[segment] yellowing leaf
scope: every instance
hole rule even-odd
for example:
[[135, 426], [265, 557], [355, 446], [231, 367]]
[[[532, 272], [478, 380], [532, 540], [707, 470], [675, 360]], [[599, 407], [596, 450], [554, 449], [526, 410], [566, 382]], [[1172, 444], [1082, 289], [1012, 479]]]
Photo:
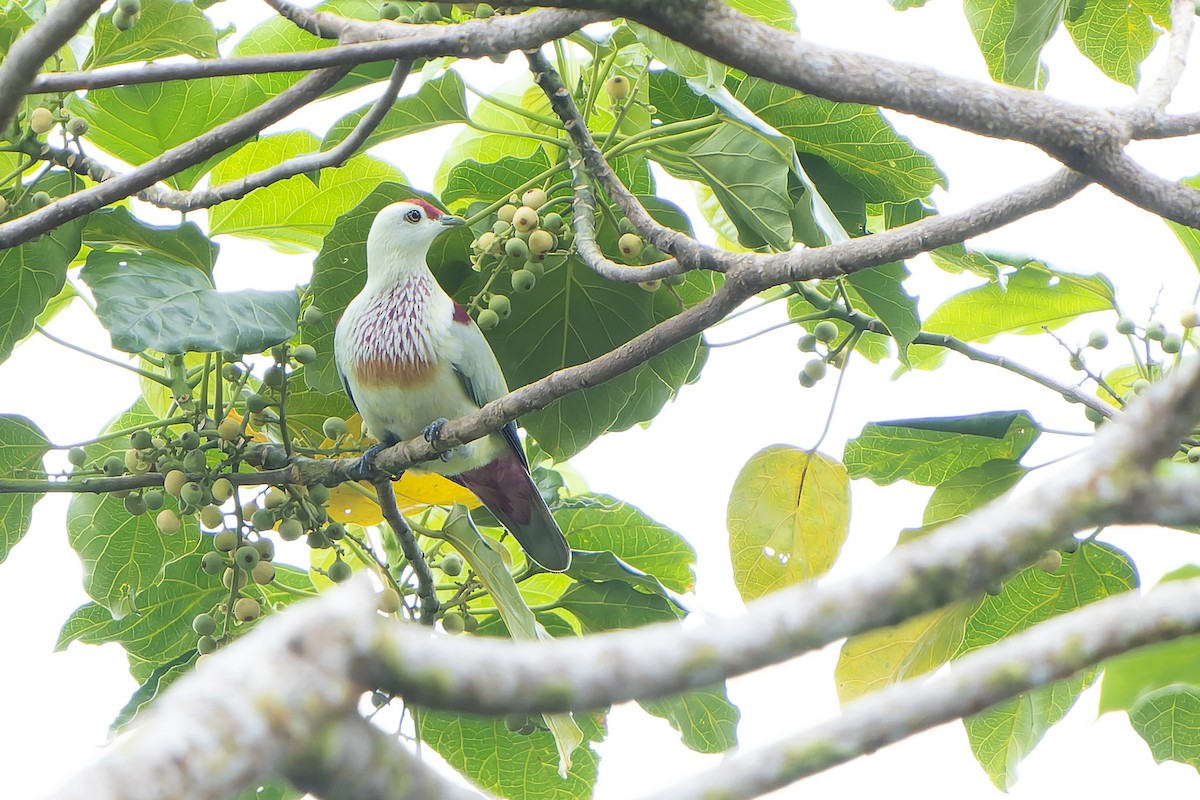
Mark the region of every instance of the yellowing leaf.
[[757, 452], [745, 465], [735, 482], [727, 510], [727, 523], [735, 583], [744, 600], [749, 601], [779, 589], [823, 574], [833, 565], [847, 534], [849, 522], [849, 478], [844, 465], [826, 456], [783, 445], [774, 445]]
[[439, 475], [414, 473], [410, 471], [405, 473], [394, 485], [398, 507], [403, 511], [418, 510], [430, 505], [450, 506], [458, 502], [472, 509], [482, 504], [474, 494], [450, 480]]
[[[366, 526], [377, 525], [382, 522], [382, 514], [377, 503], [357, 490], [347, 482], [331, 489], [330, 496], [326, 509], [330, 520], [344, 523], [350, 523]], [[369, 485], [363, 482], [364, 487]]]

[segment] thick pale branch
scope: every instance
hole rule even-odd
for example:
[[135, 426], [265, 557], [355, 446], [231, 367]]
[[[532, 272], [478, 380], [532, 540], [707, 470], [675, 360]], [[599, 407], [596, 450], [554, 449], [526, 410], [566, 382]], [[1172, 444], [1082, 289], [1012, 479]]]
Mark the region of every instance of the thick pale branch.
[[555, 711], [596, 707], [631, 699], [659, 696], [702, 686], [778, 662], [860, 632], [887, 626], [978, 592], [1036, 560], [1046, 550], [1062, 547], [1076, 530], [1116, 521], [1145, 522], [1157, 520], [1152, 467], [1173, 449], [1200, 416], [1200, 360], [1192, 360], [1129, 407], [1119, 421], [1103, 427], [1076, 467], [1010, 503], [1003, 499], [892, 552], [870, 570], [851, 579], [785, 589], [748, 606], [747, 619], [716, 620], [695, 628], [679, 629], [667, 625], [532, 646], [495, 641], [453, 640], [434, 650], [417, 627], [382, 628], [384, 664], [373, 659], [360, 665], [366, 681], [425, 705], [475, 712]]
[[690, 800], [756, 797], [935, 726], [979, 712], [1000, 701], [1076, 673], [1103, 660], [1145, 645], [1200, 632], [1200, 579], [1161, 586], [1143, 598], [1131, 593], [1106, 600], [1047, 622], [954, 662], [950, 672], [930, 679], [922, 677], [891, 686], [848, 705], [840, 717], [769, 746], [731, 756], [717, 768], [696, 775], [646, 800]]
[[12, 121], [27, 87], [47, 60], [75, 34], [100, 7], [102, 0], [61, 0], [12, 44], [0, 65], [0, 131], [6, 130]]
[[305, 750], [285, 767], [285, 773], [296, 787], [325, 800], [484, 800], [485, 794], [453, 782], [432, 769], [393, 736], [385, 734], [355, 714], [350, 714], [317, 730]]

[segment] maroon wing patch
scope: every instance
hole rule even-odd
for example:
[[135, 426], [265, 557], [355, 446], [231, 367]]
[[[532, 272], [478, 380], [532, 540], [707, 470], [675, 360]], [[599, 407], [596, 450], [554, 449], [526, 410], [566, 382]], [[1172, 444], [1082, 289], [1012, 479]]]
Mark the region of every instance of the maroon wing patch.
[[471, 321], [469, 314], [465, 307], [456, 301], [453, 301], [454, 309], [453, 318], [454, 322], [465, 325], [469, 325]]

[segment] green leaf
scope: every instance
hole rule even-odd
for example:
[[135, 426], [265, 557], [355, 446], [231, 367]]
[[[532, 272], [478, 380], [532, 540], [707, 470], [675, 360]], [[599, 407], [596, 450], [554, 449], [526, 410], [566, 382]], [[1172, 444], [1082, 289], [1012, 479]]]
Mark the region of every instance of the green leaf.
[[[457, 72], [448, 69], [440, 78], [424, 82], [416, 93], [398, 98], [360, 148], [365, 149], [380, 143], [451, 123], [464, 123], [469, 121], [464, 84]], [[358, 124], [373, 104], [368, 104], [341, 118], [327, 131], [320, 148], [326, 150], [341, 142]]]
[[185, 651], [174, 659], [156, 668], [146, 680], [140, 685], [114, 719], [109, 727], [109, 736], [115, 736], [131, 723], [175, 681], [190, 671], [198, 654], [194, 647], [189, 651]]
[[868, 202], [898, 202], [927, 198], [935, 186], [946, 187], [946, 179], [929, 155], [915, 148], [907, 138], [898, 134], [877, 108], [848, 103], [836, 103], [756, 78], [747, 78], [739, 86], [734, 95], [765, 122], [792, 140], [799, 151], [819, 156], [846, 180], [861, 191]]
[[[556, 800], [573, 800], [592, 796], [598, 769], [598, 756], [589, 745], [575, 750], [571, 767], [564, 778], [558, 774], [558, 760], [553, 736], [541, 726], [528, 736], [509, 731], [503, 719], [473, 717], [421, 710], [418, 718], [419, 734], [422, 741], [444, 758], [449, 765], [481, 789], [514, 800], [537, 799]], [[604, 739], [605, 731], [602, 715], [578, 715], [587, 744]]]
[[1200, 636], [1190, 636], [1138, 649], [1105, 661], [1099, 705], [1099, 713], [1121, 710], [1131, 711], [1148, 696], [1176, 684], [1200, 682]]
[[985, 504], [1003, 495], [1015, 486], [1030, 471], [1014, 460], [994, 459], [975, 467], [968, 468], [949, 476], [937, 486], [927, 503], [923, 517], [923, 527], [926, 528], [963, 517]]
[[[950, 297], [929, 315], [922, 328], [928, 333], [951, 336], [966, 342], [986, 342], [1003, 333], [1026, 335], [1042, 333], [1046, 329], [1056, 329], [1085, 314], [1112, 310], [1116, 307], [1114, 289], [1108, 278], [1102, 274], [1082, 275], [1055, 270], [1035, 261], [1028, 261], [1014, 271], [1008, 272], [989, 282]], [[912, 364], [920, 369], [933, 369], [943, 363], [947, 350], [930, 345], [917, 345], [912, 348]]]
[[[453, 167], [469, 159], [484, 163], [495, 162], [507, 156], [518, 158], [531, 158], [543, 146], [543, 142], [520, 135], [526, 132], [553, 137], [560, 129], [539, 123], [525, 116], [488, 102], [485, 97], [476, 107], [471, 115], [472, 122], [480, 127], [505, 132], [495, 133], [468, 126], [456, 136], [444, 154], [434, 180], [434, 191], [439, 194], [446, 189], [448, 176]], [[544, 116], [550, 114], [549, 104], [543, 92], [532, 84], [530, 77], [523, 76], [502, 86], [489, 94], [498, 99]]]
[[908, 294], [902, 282], [911, 274], [901, 261], [887, 264], [853, 273], [845, 279], [857, 289], [858, 293], [865, 302], [866, 309], [882, 321], [896, 342], [900, 360], [904, 364], [908, 364], [908, 349], [920, 331], [921, 325], [917, 313], [916, 298]]
[[[612, 350], [706, 296], [714, 289], [711, 276], [689, 275], [688, 282], [676, 288], [678, 292], [646, 292], [635, 284], [615, 283], [602, 278], [575, 257], [552, 257], [545, 262], [545, 273], [529, 294], [512, 296], [512, 316], [486, 335], [512, 388], [525, 385], [566, 367], [589, 361]], [[525, 415], [520, 423], [555, 460], [566, 460], [605, 432], [624, 429], [652, 419], [683, 384], [695, 378], [707, 352], [698, 336], [673, 347], [648, 362], [602, 384], [564, 397], [542, 410]], [[643, 204], [658, 221], [678, 230], [688, 231], [686, 217], [675, 207], [656, 198], [642, 197]], [[615, 252], [616, 232], [606, 219], [600, 226], [599, 240], [604, 251]], [[469, 300], [469, 291], [459, 291], [459, 301]]]
[[[1062, 566], [1051, 574], [1036, 566], [1028, 568], [1005, 583], [999, 595], [985, 597], [979, 608], [969, 619], [958, 657], [987, 646], [1053, 617], [1116, 594], [1132, 590], [1138, 583], [1136, 570], [1125, 554], [1107, 545], [1088, 540], [1073, 554], [1064, 554]], [[1005, 701], [965, 721], [969, 741], [974, 754], [997, 787], [1005, 791], [1015, 782], [1017, 765], [1035, 747], [1047, 730], [1062, 718], [1094, 677], [1094, 670], [1083, 675], [1065, 679]]]
[[929, 254], [935, 265], [948, 272], [955, 273], [969, 272], [992, 281], [997, 280], [1005, 266], [997, 262], [986, 254], [978, 251], [970, 250], [962, 243], [957, 243], [932, 250]]
[[[1080, 52], [1086, 56], [1109, 77], [1136, 89], [1140, 75], [1139, 67], [1153, 48], [1158, 35], [1150, 15], [1140, 5], [1122, 0], [1089, 0], [1078, 19], [1067, 21], [1066, 27]], [[1150, 0], [1153, 5], [1169, 14], [1169, 0]]]
[[[251, 29], [234, 46], [231, 55], [239, 56], [306, 52], [336, 46], [337, 40], [318, 37], [307, 32], [283, 16], [272, 14], [268, 19]], [[359, 65], [329, 91], [327, 95], [339, 94], [363, 85], [387, 79], [392, 67], [392, 61], [382, 61]], [[325, 11], [349, 18], [373, 22], [379, 20], [379, 5], [371, 0], [329, 0], [312, 7], [310, 11]], [[279, 73], [262, 73], [251, 77], [267, 96], [273, 96], [282, 92], [302, 78], [307, 73], [299, 71]], [[396, 0], [402, 14], [410, 15], [421, 3]], [[424, 60], [418, 59], [412, 68], [419, 71]]]
[[[161, 155], [164, 151], [192, 141], [202, 134], [260, 105], [268, 98], [253, 79], [240, 75], [234, 76], [135, 85], [89, 91], [86, 96], [72, 95], [67, 107], [71, 113], [84, 117], [90, 124], [88, 139], [90, 143], [132, 165], [139, 166]], [[190, 189], [214, 165], [245, 143], [240, 142], [198, 164], [180, 171], [165, 181], [175, 188]]]
[[356, 410], [342, 391], [328, 394], [306, 389], [301, 384], [294, 382], [289, 384], [286, 405], [288, 431], [293, 435], [306, 435], [315, 445], [324, 440], [323, 424], [328, 417], [347, 419], [355, 414]]
[[674, 729], [680, 732], [683, 744], [695, 752], [716, 754], [722, 753], [737, 746], [737, 724], [740, 718], [740, 710], [728, 700], [726, 687], [722, 684], [711, 688], [695, 690], [681, 694], [652, 700], [639, 701], [639, 705], [652, 715], [666, 719]]
[[1041, 52], [1063, 18], [1069, 0], [964, 0], [964, 10], [969, 24], [987, 64], [989, 73], [995, 81], [1025, 88], [1041, 88], [1046, 80], [1046, 71], [1040, 60]]
[[585, 632], [589, 633], [637, 627], [655, 622], [680, 619], [685, 613], [672, 602], [661, 596], [644, 593], [619, 580], [595, 583], [573, 583], [558, 600], [558, 607], [567, 610], [577, 618]]
[[0, 52], [7, 53], [16, 39], [37, 20], [45, 16], [46, 10], [44, 0], [31, 0], [24, 2], [17, 0], [9, 0], [0, 7]]
[[[67, 269], [81, 247], [80, 233], [84, 220], [78, 219], [59, 226], [35, 241], [0, 250], [0, 363], [7, 359], [15, 346], [32, 331], [35, 320], [47, 305], [64, 287]], [[59, 198], [71, 190], [65, 173], [55, 172], [38, 182], [38, 188]], [[30, 200], [26, 198], [9, 213], [23, 214], [33, 210]], [[15, 198], [10, 190], [2, 195], [11, 203]]]
[[[566, 500], [563, 505], [554, 509], [554, 516], [561, 529], [567, 533], [572, 549], [587, 551], [609, 551], [619, 560], [615, 566], [619, 569], [630, 566], [645, 573], [672, 591], [680, 593], [690, 592], [694, 588], [696, 551], [681, 535], [648, 517], [634, 506], [604, 495], [577, 495]], [[595, 552], [590, 560], [586, 554], [578, 553], [568, 574], [579, 580], [608, 580], [614, 578], [614, 565], [607, 562], [603, 552]], [[656, 592], [634, 574], [621, 578]]]
[[739, 126], [725, 124], [687, 150], [687, 156], [703, 182], [710, 187], [738, 230], [740, 244], [755, 250], [767, 246], [777, 251], [788, 251], [792, 245], [790, 209], [792, 205], [788, 191], [790, 166], [776, 148], [759, 135]]
[[625, 24], [646, 47], [654, 58], [666, 65], [670, 71], [702, 87], [720, 87], [724, 85], [727, 68], [719, 62], [682, 45], [654, 30], [638, 23], [626, 22]]
[[135, 353], [147, 349], [169, 354], [218, 351], [255, 354], [296, 334], [299, 300], [295, 291], [242, 290], [234, 292], [217, 292], [206, 274], [149, 253], [140, 255], [91, 251], [81, 275], [96, 297], [98, 317], [111, 334], [113, 348]]
[[[84, 589], [113, 619], [122, 620], [133, 611], [142, 609], [133, 601], [142, 592], [158, 585], [163, 579], [164, 567], [194, 552], [202, 539], [194, 518], [184, 517], [182, 531], [172, 536], [165, 536], [158, 530], [152, 514], [132, 516], [125, 510], [123, 500], [106, 494], [76, 494], [68, 507], [66, 526], [69, 544], [78, 554], [82, 563]], [[104, 432], [123, 429], [151, 422], [156, 418], [149, 413], [143, 401], [139, 400], [134, 406], [105, 427]], [[122, 453], [128, 444], [123, 437], [86, 446], [89, 463], [101, 462], [109, 455]], [[189, 577], [192, 585], [199, 579], [198, 564], [196, 574]]]
[[797, 13], [791, 3], [786, 0], [733, 0], [728, 4], [735, 9], [776, 27], [790, 31], [796, 31], [795, 17]]
[[956, 295], [940, 305], [927, 319], [924, 328], [929, 333], [950, 335], [965, 341], [985, 342], [1002, 333], [1033, 334], [1042, 332], [1044, 326], [1054, 329], [1086, 313], [1114, 309], [1114, 289], [1108, 278], [1100, 274], [1080, 275], [1053, 270], [1034, 261], [1000, 278]]
[[95, 250], [119, 249], [139, 253], [153, 253], [172, 261], [187, 265], [211, 275], [219, 249], [194, 222], [187, 221], [175, 226], [150, 225], [133, 216], [126, 208], [118, 206], [95, 211], [87, 217], [82, 236], [84, 243]]
[[1156, 762], [1175, 761], [1190, 765], [1200, 771], [1200, 687], [1189, 685], [1177, 684], [1154, 692], [1142, 699], [1130, 712], [1130, 722], [1134, 729], [1147, 743]]
[[649, 85], [649, 102], [657, 108], [656, 117], [666, 124], [705, 117], [714, 113], [716, 109], [712, 101], [692, 88], [685, 78], [674, 72], [667, 70], [656, 70], [648, 73]]
[[775, 445], [759, 451], [744, 466], [735, 480], [727, 510], [727, 524], [735, 584], [743, 599], [747, 602], [788, 586], [817, 577], [828, 571], [836, 559], [848, 533], [850, 511], [849, 478], [842, 464], [822, 454], [783, 445]]
[[72, 640], [88, 644], [120, 643], [131, 657], [152, 665], [151, 671], [195, 651], [196, 635], [190, 625], [197, 614], [211, 611], [218, 603], [228, 599], [229, 591], [223, 586], [219, 577], [208, 576], [200, 568], [201, 554], [195, 553], [183, 557], [165, 568], [161, 581], [136, 595], [136, 611], [114, 619], [108, 610], [95, 603], [85, 605], [73, 612], [61, 630], [56, 649], [62, 651]]
[[936, 486], [954, 474], [994, 459], [1019, 460], [1042, 432], [1025, 411], [1011, 411], [965, 416], [869, 423], [858, 437], [847, 442], [844, 459], [850, 478], [869, 478], [877, 484], [886, 485], [902, 479], [923, 485]]
[[[405, 180], [398, 169], [383, 161], [364, 155], [357, 155], [341, 166], [322, 170], [321, 188], [301, 174], [256, 190], [243, 198], [224, 202], [209, 210], [210, 232], [265, 240], [270, 245], [286, 252], [317, 251], [336, 217], [350, 210], [384, 181]], [[214, 168], [211, 179], [214, 184], [226, 182], [273, 166], [295, 156], [316, 152], [319, 141], [305, 130], [262, 136]]]
[[85, 69], [126, 62], [151, 60], [178, 55], [188, 55], [198, 58], [214, 58], [218, 56], [216, 31], [207, 16], [193, 3], [180, 0], [142, 0], [140, 16], [136, 25], [127, 31], [118, 31], [111, 21], [116, 7], [98, 18], [94, 31], [92, 49], [84, 64]]
[[978, 601], [958, 601], [948, 606], [913, 617], [897, 625], [849, 637], [842, 646], [834, 673], [839, 700], [844, 704], [894, 683], [930, 673], [952, 658], [962, 643], [967, 619], [978, 606]]
[[480, 162], [470, 158], [457, 164], [449, 171], [442, 197], [447, 206], [479, 200], [490, 203], [511, 194], [513, 190], [549, 169], [550, 163], [545, 151], [539, 148], [530, 156], [522, 158], [507, 156], [493, 162]]
[[676, 603], [671, 592], [656, 578], [626, 563], [609, 551], [583, 551], [573, 548], [571, 565], [565, 574], [579, 582], [587, 582], [622, 581], [646, 592], [660, 595]]
[[[1200, 683], [1200, 636], [1187, 636], [1140, 648], [1105, 661], [1099, 704], [1099, 714], [1120, 710], [1132, 711], [1147, 695], [1175, 684]], [[1177, 580], [1185, 580], [1200, 577], [1200, 566], [1189, 564], [1167, 573], [1151, 591], [1152, 595], [1161, 585]]]
[[[932, 672], [955, 655], [963, 641], [967, 619], [980, 607], [980, 599], [968, 599], [925, 613], [894, 626], [850, 637], [843, 645], [835, 671], [838, 698], [845, 703], [890, 684]], [[951, 520], [963, 517], [1012, 488], [1029, 470], [1012, 461], [994, 460], [952, 475], [938, 485], [927, 503], [921, 528], [902, 532], [900, 542], [906, 543]]]
[[[0, 415], [0, 475], [8, 477], [44, 477], [43, 458], [51, 448], [51, 444], [37, 426], [25, 417], [13, 415]], [[11, 550], [27, 532], [31, 523], [33, 507], [43, 497], [44, 493], [22, 493], [0, 494], [0, 564], [4, 561]]]

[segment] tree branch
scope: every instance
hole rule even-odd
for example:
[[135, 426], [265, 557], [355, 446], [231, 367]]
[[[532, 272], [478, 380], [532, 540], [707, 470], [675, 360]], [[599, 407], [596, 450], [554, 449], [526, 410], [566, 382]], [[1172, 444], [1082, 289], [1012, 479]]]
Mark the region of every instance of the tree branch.
[[[363, 681], [427, 706], [479, 713], [542, 712], [601, 707], [615, 702], [668, 695], [768, 666], [857, 633], [888, 626], [980, 591], [1036, 560], [1045, 551], [1063, 546], [1076, 530], [1112, 522], [1154, 522], [1160, 517], [1153, 466], [1173, 449], [1200, 416], [1200, 359], [1183, 363], [1172, 376], [1129, 405], [1119, 421], [1103, 427], [1077, 465], [1011, 503], [1004, 498], [893, 551], [868, 571], [843, 581], [793, 586], [748, 605], [746, 618], [711, 620], [702, 626], [681, 629], [669, 624], [534, 646], [508, 642], [458, 639], [429, 648], [426, 634], [416, 627], [388, 627], [384, 659], [361, 663]], [[1189, 511], [1200, 511], [1196, 477], [1192, 474]]]
[[440, 775], [391, 736], [377, 729], [356, 714], [349, 714], [320, 728], [302, 753], [285, 767], [285, 773], [298, 788], [326, 800], [484, 800], [485, 795], [478, 791], [455, 783]]
[[571, 34], [585, 25], [606, 19], [606, 15], [587, 12], [542, 9], [527, 14], [498, 16], [485, 20], [466, 21], [455, 25], [403, 25], [388, 22], [370, 23], [356, 21], [360, 25], [372, 27], [376, 41], [358, 42], [310, 51], [198, 60], [170, 64], [155, 62], [144, 64], [116, 65], [83, 72], [69, 72], [41, 75], [28, 85], [27, 94], [62, 92], [232, 75], [304, 71], [333, 66], [351, 66], [369, 62], [441, 57], [481, 58], [489, 54], [533, 47]]
[[1145, 598], [1129, 593], [1105, 600], [1040, 624], [952, 663], [951, 672], [929, 678], [924, 676], [893, 685], [847, 705], [839, 718], [753, 751], [740, 753], [723, 760], [719, 768], [702, 772], [645, 800], [697, 800], [718, 797], [756, 797], [941, 724], [980, 712], [1002, 700], [1072, 675], [1103, 660], [1142, 646], [1200, 632], [1200, 579], [1159, 586]]
[[432, 572], [422, 549], [418, 546], [414, 533], [398, 509], [391, 476], [387, 476], [374, 483], [379, 506], [384, 518], [392, 529], [401, 546], [402, 551], [417, 578], [417, 594], [421, 601], [420, 623], [431, 626], [435, 623], [439, 605]]
[[411, 62], [397, 61], [384, 91], [347, 137], [328, 151], [305, 154], [287, 160], [260, 171], [220, 185], [202, 190], [182, 191], [152, 187], [140, 193], [139, 197], [158, 206], [186, 212], [194, 209], [211, 207], [225, 201], [240, 198], [259, 188], [308, 172], [342, 164], [355, 153], [377, 127], [392, 106], [411, 68]]
[[26, 89], [46, 61], [75, 34], [100, 7], [102, 0], [62, 0], [13, 43], [0, 66], [0, 131], [7, 130], [15, 115]]
[[342, 66], [311, 73], [282, 93], [250, 111], [152, 159], [136, 169], [57, 200], [46, 206], [9, 222], [0, 224], [0, 249], [14, 246], [99, 208], [130, 196], [255, 134], [321, 95], [350, 71], [350, 67]]

